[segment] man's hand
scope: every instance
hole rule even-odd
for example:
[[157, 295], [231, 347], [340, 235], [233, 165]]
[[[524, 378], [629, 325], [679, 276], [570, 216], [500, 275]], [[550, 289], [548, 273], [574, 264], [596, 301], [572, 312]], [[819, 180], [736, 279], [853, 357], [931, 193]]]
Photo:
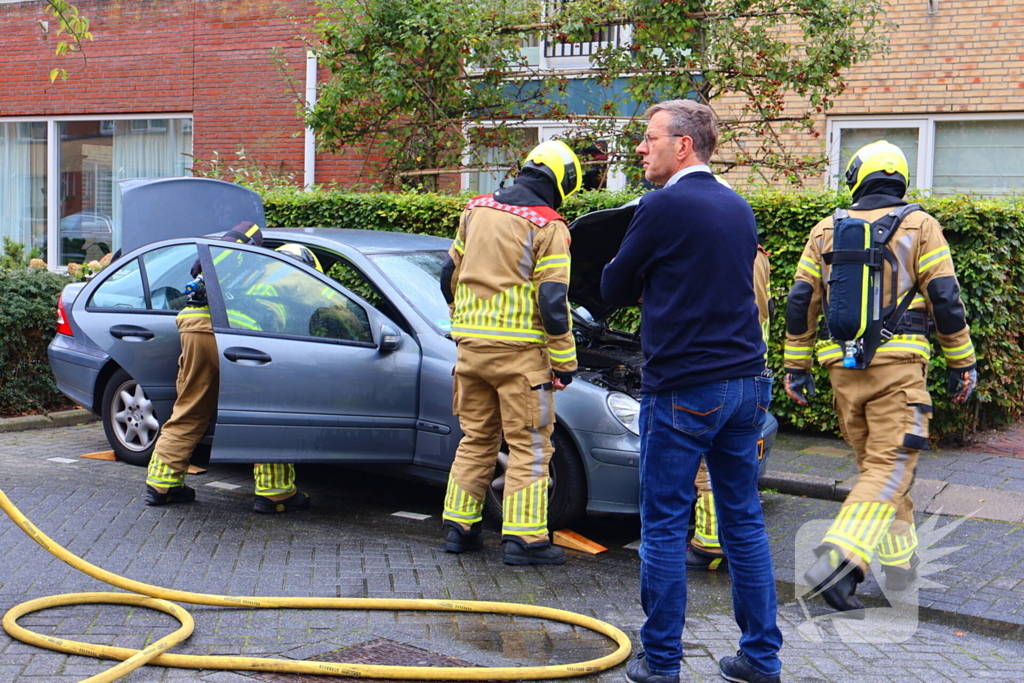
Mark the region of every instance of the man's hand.
[[815, 386], [813, 378], [809, 371], [787, 369], [784, 383], [784, 387], [787, 394], [793, 401], [802, 406], [807, 406], [809, 403], [809, 399], [815, 395]]
[[951, 395], [952, 402], [955, 404], [962, 404], [966, 402], [972, 394], [978, 383], [978, 378], [977, 369], [973, 367], [969, 369], [950, 369], [947, 387]]

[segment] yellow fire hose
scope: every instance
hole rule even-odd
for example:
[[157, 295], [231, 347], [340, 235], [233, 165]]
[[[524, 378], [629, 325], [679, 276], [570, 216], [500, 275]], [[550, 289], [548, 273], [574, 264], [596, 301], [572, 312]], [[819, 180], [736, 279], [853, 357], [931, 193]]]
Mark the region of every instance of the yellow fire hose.
[[[63, 562], [96, 579], [133, 593], [73, 593], [40, 598], [13, 607], [3, 617], [3, 627], [10, 636], [25, 643], [60, 652], [122, 662], [105, 672], [86, 679], [81, 683], [110, 683], [149, 663], [161, 666], [194, 669], [251, 671], [391, 679], [447, 680], [529, 680], [563, 678], [586, 675], [609, 669], [625, 660], [631, 652], [630, 640], [620, 629], [603, 621], [568, 611], [544, 607], [500, 602], [412, 599], [261, 597], [221, 596], [168, 589], [124, 578], [95, 566], [69, 552], [35, 527], [0, 489], [0, 508], [37, 543]], [[505, 614], [542, 618], [583, 627], [604, 635], [616, 642], [617, 649], [606, 656], [578, 663], [527, 667], [420, 667], [296, 661], [236, 656], [201, 656], [165, 654], [167, 650], [188, 638], [194, 630], [194, 621], [188, 612], [170, 600], [190, 604], [255, 609], [287, 608], [432, 611]], [[118, 604], [150, 608], [171, 615], [181, 623], [182, 627], [141, 650], [97, 645], [37, 634], [18, 625], [17, 620], [24, 615], [47, 608], [85, 604]]]

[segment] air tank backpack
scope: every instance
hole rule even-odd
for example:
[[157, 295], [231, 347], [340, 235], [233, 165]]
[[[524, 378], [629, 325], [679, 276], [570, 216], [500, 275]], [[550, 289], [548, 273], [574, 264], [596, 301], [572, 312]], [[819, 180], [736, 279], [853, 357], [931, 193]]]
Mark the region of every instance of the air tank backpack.
[[[894, 336], [918, 290], [916, 284], [898, 301], [899, 264], [895, 255], [886, 245], [906, 216], [922, 208], [916, 203], [896, 208], [872, 223], [853, 217], [844, 209], [837, 210], [833, 217], [833, 251], [823, 254], [823, 261], [831, 267], [825, 304], [825, 319], [828, 336], [843, 349], [843, 367], [862, 369], [867, 367], [880, 344]], [[890, 268], [891, 293], [888, 306], [883, 307], [883, 271]], [[927, 319], [923, 330], [927, 333]]]

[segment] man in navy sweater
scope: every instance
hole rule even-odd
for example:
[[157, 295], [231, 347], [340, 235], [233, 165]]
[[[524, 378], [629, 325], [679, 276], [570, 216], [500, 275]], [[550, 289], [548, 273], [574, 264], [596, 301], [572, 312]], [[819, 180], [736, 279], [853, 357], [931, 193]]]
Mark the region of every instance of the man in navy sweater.
[[719, 130], [709, 107], [681, 99], [655, 104], [644, 113], [650, 124], [637, 151], [642, 157], [646, 180], [665, 187], [643, 196], [616, 258], [603, 270], [602, 295], [610, 304], [627, 305], [643, 300], [641, 335], [646, 360], [642, 381], [640, 474], [642, 535], [641, 600], [647, 619], [640, 632], [643, 649], [626, 669], [629, 683], [678, 683], [682, 656], [681, 640], [686, 610], [686, 539], [694, 494], [693, 481], [703, 454], [710, 473], [719, 520], [719, 537], [731, 566], [735, 618], [741, 630], [738, 654], [719, 661], [723, 678], [741, 683], [774, 683], [780, 681], [782, 636], [777, 626], [775, 579], [757, 488], [757, 445], [771, 399], [772, 380], [765, 370], [763, 341], [755, 298], [752, 267], [757, 249], [757, 226], [749, 203], [715, 179], [707, 164], [717, 144]]

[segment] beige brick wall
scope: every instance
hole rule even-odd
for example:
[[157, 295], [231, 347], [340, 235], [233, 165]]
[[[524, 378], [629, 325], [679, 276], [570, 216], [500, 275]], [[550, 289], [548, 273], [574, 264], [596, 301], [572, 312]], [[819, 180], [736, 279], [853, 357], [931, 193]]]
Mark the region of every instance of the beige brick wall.
[[[819, 115], [816, 120], [817, 137], [802, 135], [786, 135], [785, 140], [795, 152], [807, 154], [819, 153], [824, 149], [828, 119], [856, 116], [1024, 112], [1024, 10], [1018, 0], [938, 0], [938, 13], [929, 16], [926, 0], [894, 0], [889, 3], [887, 18], [898, 26], [889, 37], [890, 53], [853, 68], [846, 75], [847, 90], [826, 115]], [[735, 114], [738, 99], [721, 98], [714, 106], [722, 118]], [[807, 185], [822, 185], [825, 181], [825, 173], [807, 178]], [[743, 174], [735, 171], [726, 177], [741, 182]]]

